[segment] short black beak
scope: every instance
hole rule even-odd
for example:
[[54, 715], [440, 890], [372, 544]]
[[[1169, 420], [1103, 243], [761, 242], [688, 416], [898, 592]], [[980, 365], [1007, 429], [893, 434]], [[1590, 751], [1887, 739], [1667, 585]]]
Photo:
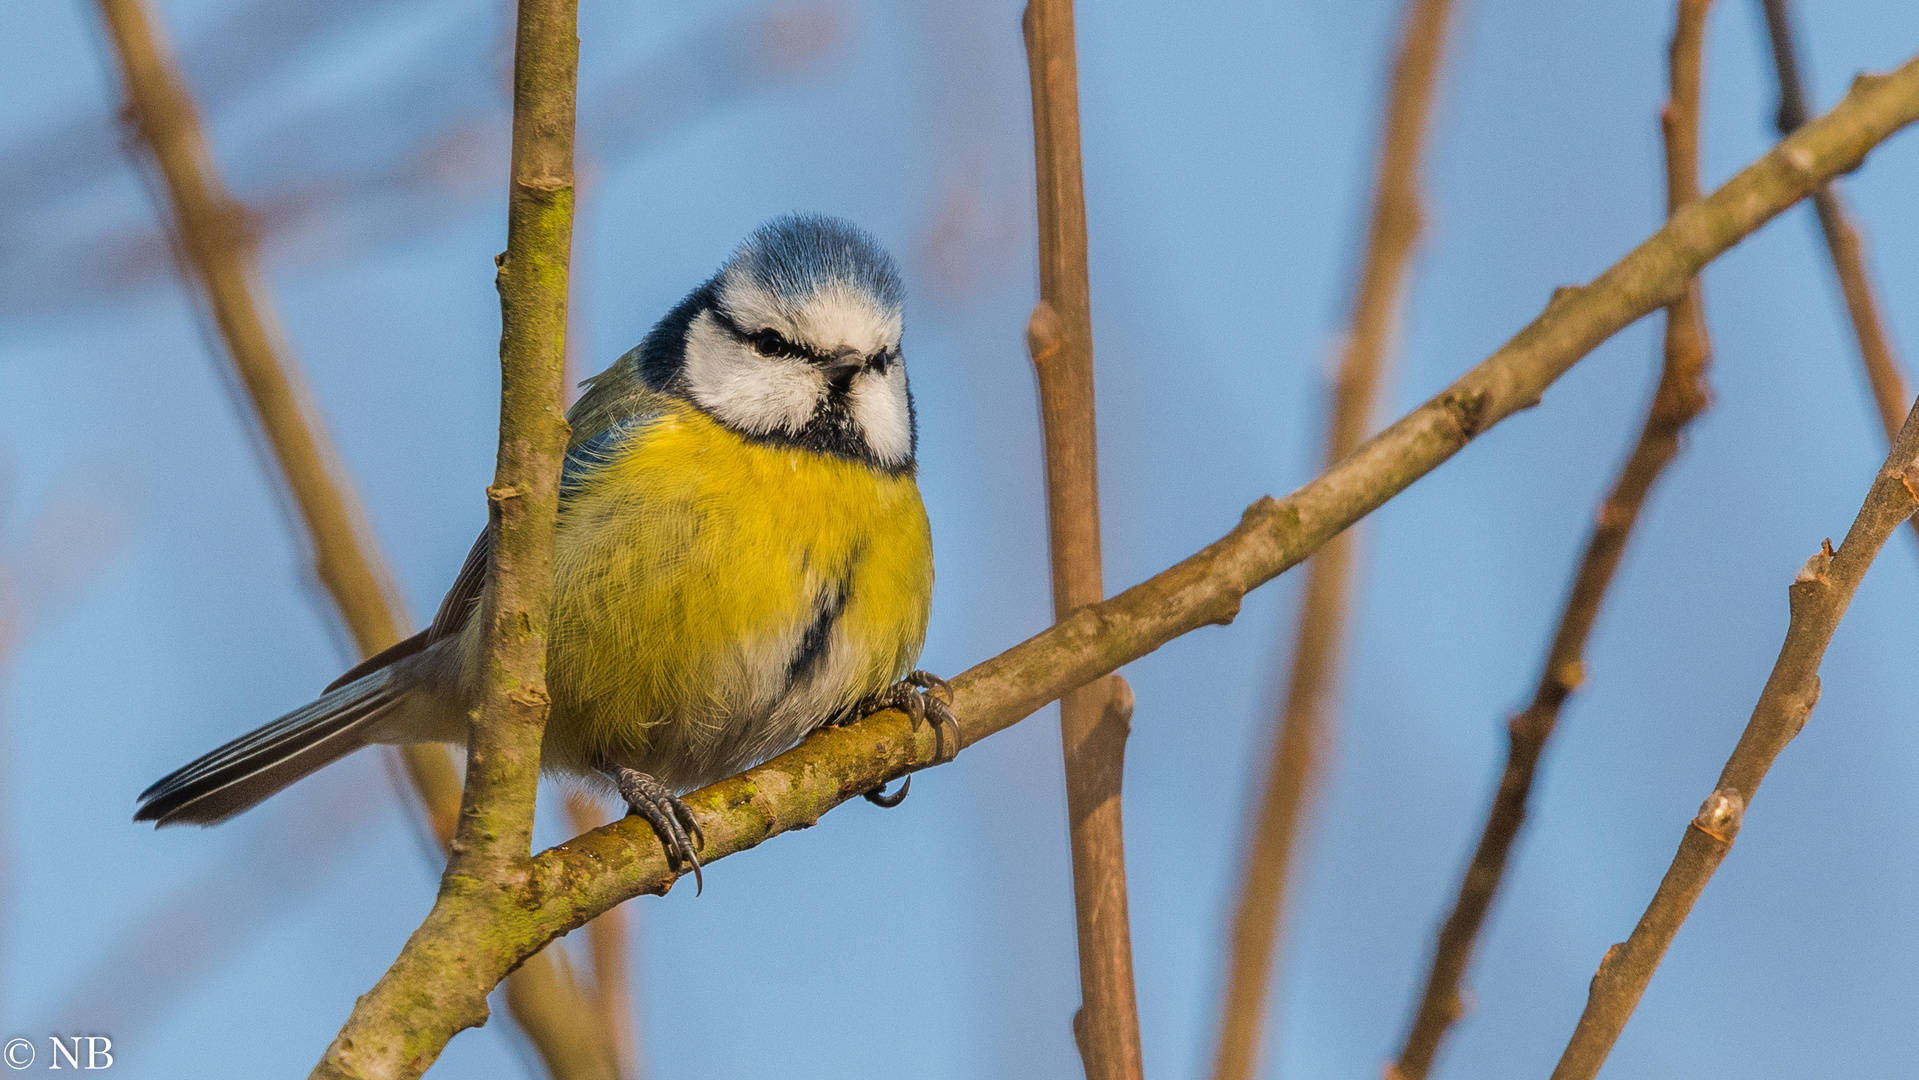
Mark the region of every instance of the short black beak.
[[843, 347], [838, 350], [822, 365], [830, 383], [841, 390], [847, 388], [855, 375], [866, 366], [866, 358], [856, 350], [850, 347]]

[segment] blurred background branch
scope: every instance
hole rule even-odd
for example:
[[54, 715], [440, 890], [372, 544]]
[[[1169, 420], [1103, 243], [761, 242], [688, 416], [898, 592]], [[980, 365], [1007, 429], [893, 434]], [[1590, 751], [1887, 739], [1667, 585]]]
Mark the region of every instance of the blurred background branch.
[[[1349, 530], [1332, 539], [1308, 562], [1285, 705], [1275, 721], [1264, 786], [1248, 846], [1228, 945], [1226, 985], [1214, 1065], [1214, 1080], [1250, 1080], [1256, 1072], [1270, 1008], [1269, 997], [1298, 844], [1330, 734], [1351, 593], [1356, 536]], [[1421, 231], [1420, 175], [1453, 7], [1453, 0], [1407, 0], [1388, 86], [1366, 243], [1331, 398], [1323, 463], [1327, 468], [1352, 454], [1371, 430], [1397, 330], [1411, 262]]]
[[[1864, 240], [1844, 201], [1836, 179], [1820, 187], [1811, 197], [1859, 349], [1865, 373], [1889, 444], [1895, 439], [1912, 397], [1903, 369], [1894, 351], [1868, 268]], [[1779, 93], [1776, 124], [1781, 135], [1787, 135], [1807, 122], [1808, 114], [1789, 0], [1762, 0]]]
[[[1529, 706], [1509, 722], [1506, 763], [1477, 846], [1460, 881], [1451, 912], [1439, 930], [1422, 995], [1396, 1061], [1388, 1069], [1389, 1080], [1424, 1080], [1448, 1031], [1465, 1012], [1464, 978], [1485, 920], [1502, 883], [1513, 845], [1524, 823], [1541, 756], [1566, 702], [1585, 678], [1587, 642], [1650, 491], [1682, 448], [1683, 432], [1711, 401], [1706, 379], [1711, 352], [1697, 277], [1666, 311], [1663, 363], [1658, 385], [1636, 443], [1600, 505]], [[1712, 0], [1680, 0], [1669, 50], [1669, 99], [1661, 113], [1669, 217], [1700, 198], [1698, 173], [1700, 106], [1706, 18]]]
[[[486, 211], [507, 164], [507, 102], [497, 63], [488, 56], [501, 50], [498, 5], [464, 0], [449, 15], [424, 0], [290, 4], [281, 0], [246, 0], [187, 38], [179, 59], [209, 112], [240, 112], [278, 90], [294, 61], [331, 57], [343, 32], [380, 21], [440, 15], [430, 32], [407, 35], [409, 52], [317, 104], [299, 101], [242, 131], [225, 157], [246, 197], [245, 225], [263, 259], [277, 266], [312, 268], [336, 265], [450, 228]], [[172, 274], [169, 237], [143, 222], [115, 219], [74, 196], [96, 191], [120, 163], [112, 118], [87, 110], [54, 119], [0, 153], [0, 189], [14, 193], [0, 207], [0, 317], [33, 317], [124, 302], [163, 286]], [[775, 0], [709, 19], [657, 51], [627, 60], [588, 87], [582, 151], [605, 165], [628, 159], [691, 124], [816, 75], [844, 51], [854, 16], [841, 0]]]
[[[236, 375], [302, 523], [315, 570], [364, 657], [398, 642], [406, 620], [357, 506], [265, 299], [244, 208], [226, 192], [209, 154], [192, 101], [142, 0], [100, 0], [100, 7], [125, 85], [129, 120], [157, 166], [165, 199], [157, 209], [168, 223], [183, 276], [197, 281]], [[556, 1078], [618, 1077], [611, 1037], [592, 1020], [599, 1015], [567, 971], [547, 956], [534, 958], [516, 975], [508, 996], [515, 1017]], [[459, 808], [459, 777], [444, 746], [417, 744], [399, 750], [431, 826], [443, 845], [451, 840]]]

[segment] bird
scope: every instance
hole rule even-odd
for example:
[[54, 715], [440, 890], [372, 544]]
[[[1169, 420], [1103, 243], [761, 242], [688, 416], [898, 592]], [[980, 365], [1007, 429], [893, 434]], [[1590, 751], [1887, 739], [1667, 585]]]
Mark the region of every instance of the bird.
[[[816, 730], [893, 706], [934, 725], [938, 759], [960, 743], [946, 682], [914, 667], [926, 634], [934, 582], [930, 526], [917, 484], [917, 417], [901, 348], [904, 290], [896, 264], [865, 230], [837, 218], [794, 213], [754, 230], [717, 271], [663, 316], [634, 348], [589, 380], [567, 417], [572, 429], [560, 480], [546, 674], [551, 706], [542, 748], [542, 771], [577, 776], [617, 793], [657, 834], [673, 869], [699, 870], [704, 837], [680, 796], [760, 763]], [[492, 539], [483, 530], [428, 628], [347, 670], [315, 700], [171, 772], [141, 794], [134, 820], [162, 825], [220, 823], [364, 745], [463, 741], [481, 690], [481, 603]], [[886, 807], [905, 797], [905, 786], [892, 796], [875, 787], [866, 797]]]

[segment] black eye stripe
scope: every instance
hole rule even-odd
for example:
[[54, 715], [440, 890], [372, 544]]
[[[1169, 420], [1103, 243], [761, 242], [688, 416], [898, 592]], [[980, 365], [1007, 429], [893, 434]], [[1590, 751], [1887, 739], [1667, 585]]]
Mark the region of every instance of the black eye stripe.
[[[833, 357], [803, 343], [793, 341], [771, 327], [749, 332], [717, 306], [709, 309], [716, 322], [736, 340], [764, 356], [779, 355], [823, 365], [832, 362]], [[896, 347], [881, 347], [867, 361], [876, 372], [883, 374], [900, 357]]]

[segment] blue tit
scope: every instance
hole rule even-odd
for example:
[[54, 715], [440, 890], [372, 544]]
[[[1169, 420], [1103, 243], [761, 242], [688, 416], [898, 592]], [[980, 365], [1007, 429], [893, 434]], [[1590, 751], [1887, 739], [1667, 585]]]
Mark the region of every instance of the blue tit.
[[[939, 680], [913, 670], [927, 626], [933, 582], [930, 530], [916, 482], [916, 419], [901, 349], [903, 287], [894, 264], [870, 236], [845, 222], [816, 216], [788, 216], [755, 231], [716, 274], [681, 301], [633, 349], [591, 380], [569, 416], [572, 434], [562, 473], [547, 669], [551, 709], [543, 746], [542, 768], [606, 781], [657, 830], [673, 864], [697, 866], [698, 827], [677, 796], [741, 771], [783, 750], [819, 726], [844, 722], [880, 706], [902, 706], [959, 736], [938, 694]], [[136, 821], [212, 824], [226, 819], [366, 744], [462, 743], [480, 690], [482, 635], [477, 617], [490, 547], [483, 532], [428, 629], [351, 669], [314, 701], [166, 775], [141, 795]]]

